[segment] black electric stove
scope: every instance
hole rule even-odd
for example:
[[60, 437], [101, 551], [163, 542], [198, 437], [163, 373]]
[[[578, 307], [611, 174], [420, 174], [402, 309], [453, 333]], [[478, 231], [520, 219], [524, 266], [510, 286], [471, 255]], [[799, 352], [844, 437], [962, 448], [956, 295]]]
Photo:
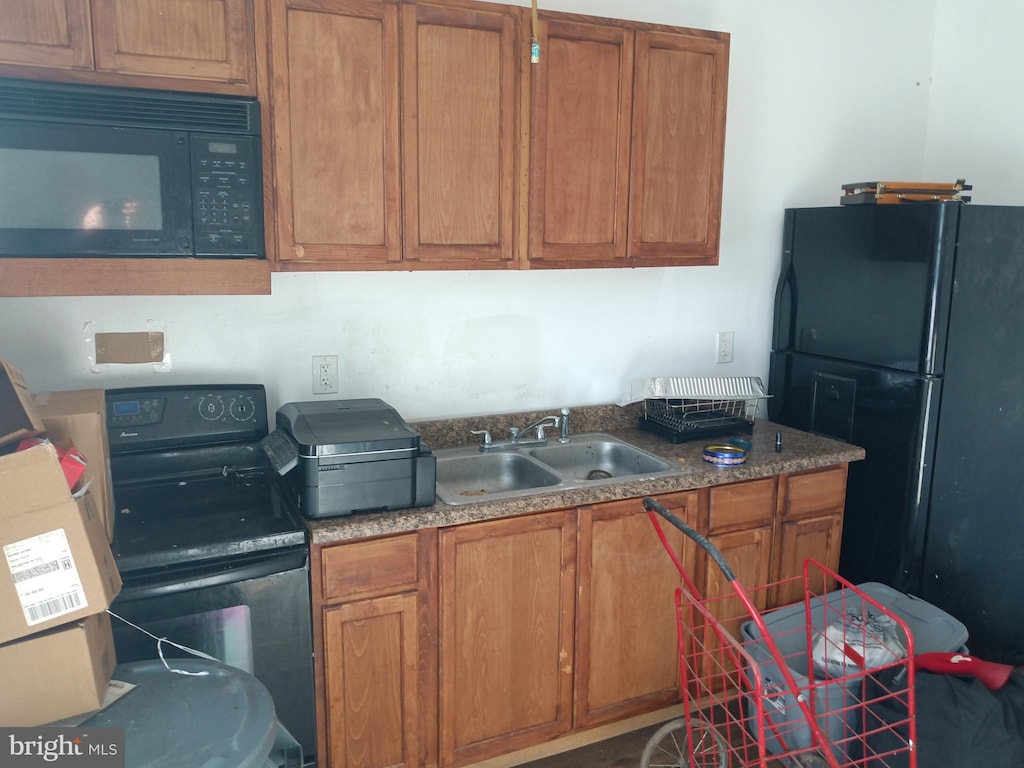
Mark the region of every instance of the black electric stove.
[[[110, 611], [127, 622], [114, 622], [115, 648], [119, 664], [161, 657], [187, 658], [186, 646], [255, 675], [271, 693], [279, 719], [300, 744], [307, 764], [315, 763], [316, 749], [308, 550], [303, 522], [259, 443], [269, 433], [265, 392], [261, 385], [183, 385], [177, 386], [107, 390], [106, 417], [115, 510], [113, 549], [124, 586]], [[179, 645], [164, 644], [158, 649], [156, 637]]]
[[149, 388], [112, 390], [107, 392], [107, 418], [116, 511], [115, 537], [112, 545], [122, 576], [153, 568], [195, 567], [206, 562], [304, 545], [304, 529], [258, 442], [267, 435], [267, 415], [264, 389], [260, 386], [238, 386]]

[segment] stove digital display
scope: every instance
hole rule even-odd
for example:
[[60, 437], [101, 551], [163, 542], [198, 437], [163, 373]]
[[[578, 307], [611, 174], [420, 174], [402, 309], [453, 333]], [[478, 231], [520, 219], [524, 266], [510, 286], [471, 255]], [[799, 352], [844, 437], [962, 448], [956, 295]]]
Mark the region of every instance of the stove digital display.
[[127, 416], [138, 415], [140, 412], [140, 403], [137, 401], [115, 401], [113, 404], [113, 414], [116, 416]]

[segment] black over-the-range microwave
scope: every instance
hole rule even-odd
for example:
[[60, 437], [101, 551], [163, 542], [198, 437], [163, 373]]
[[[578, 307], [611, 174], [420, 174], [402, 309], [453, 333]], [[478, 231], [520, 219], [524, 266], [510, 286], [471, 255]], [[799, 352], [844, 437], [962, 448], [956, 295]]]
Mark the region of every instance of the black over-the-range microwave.
[[245, 97], [0, 79], [0, 257], [28, 256], [264, 258], [264, 246], [259, 103]]

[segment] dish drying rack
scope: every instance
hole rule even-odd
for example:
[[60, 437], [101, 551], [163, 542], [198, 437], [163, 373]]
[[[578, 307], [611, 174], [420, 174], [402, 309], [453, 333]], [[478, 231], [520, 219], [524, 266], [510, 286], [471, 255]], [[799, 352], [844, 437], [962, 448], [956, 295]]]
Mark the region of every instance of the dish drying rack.
[[662, 436], [674, 443], [739, 433], [751, 434], [760, 402], [768, 397], [759, 377], [662, 377], [641, 382], [633, 387], [634, 403], [643, 398], [644, 412], [639, 418], [639, 428]]

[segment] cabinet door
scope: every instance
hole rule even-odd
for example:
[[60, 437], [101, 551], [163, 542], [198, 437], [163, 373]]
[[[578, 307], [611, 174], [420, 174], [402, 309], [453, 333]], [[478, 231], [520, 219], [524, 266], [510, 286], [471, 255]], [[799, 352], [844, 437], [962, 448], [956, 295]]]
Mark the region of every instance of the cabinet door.
[[[579, 597], [577, 626], [576, 727], [587, 727], [661, 708], [679, 700], [679, 661], [673, 591], [682, 581], [678, 571], [663, 548], [639, 498], [585, 507], [579, 511]], [[692, 526], [695, 522], [698, 493], [690, 492], [658, 497], [659, 503]], [[665, 523], [664, 530], [676, 552], [682, 547], [684, 564], [693, 563], [693, 545], [678, 530]]]
[[[766, 588], [770, 581], [772, 532], [770, 526], [761, 527], [708, 536], [709, 540], [721, 553], [734, 574], [739, 584], [760, 612], [769, 605]], [[735, 638], [740, 638], [740, 628], [750, 615], [737, 598], [729, 597], [735, 593], [718, 566], [708, 558], [705, 563], [706, 573], [706, 591], [711, 611], [721, 622], [723, 627]]]
[[[778, 552], [778, 571], [774, 578], [779, 581], [802, 576], [805, 559], [814, 559], [832, 571], [838, 570], [845, 499], [847, 464], [824, 469], [782, 476], [782, 522]], [[803, 598], [803, 587], [801, 582], [788, 582], [780, 585], [774, 598], [774, 604], [783, 605]], [[815, 591], [829, 591], [835, 587], [830, 579], [828, 583], [811, 585]]]
[[440, 670], [441, 687], [440, 718], [441, 764], [448, 766], [467, 764], [550, 739], [571, 729], [573, 653], [572, 639], [575, 579], [575, 514], [568, 510], [466, 525], [440, 532], [441, 657]]
[[627, 27], [562, 20], [550, 14], [540, 14], [539, 40], [541, 47], [541, 61], [531, 69], [536, 81], [532, 117], [532, 136], [530, 220], [530, 258], [534, 267], [550, 263], [609, 266], [626, 259], [633, 68], [633, 31]]
[[[780, 580], [801, 576], [806, 559], [814, 559], [835, 571], [838, 565], [842, 526], [842, 515], [829, 514], [816, 517], [785, 522], [781, 528], [779, 555]], [[800, 581], [781, 583], [774, 600], [776, 605], [783, 605], [803, 599], [803, 585]], [[821, 586], [812, 584], [814, 591], [828, 591], [834, 588], [834, 583]]]
[[252, 22], [246, 0], [93, 0], [93, 31], [97, 69], [126, 74], [156, 75], [240, 83], [252, 82]]
[[[777, 482], [775, 476], [746, 482], [726, 484], [708, 489], [709, 509], [708, 538], [719, 550], [741, 586], [759, 610], [763, 610], [768, 604], [767, 586], [771, 578], [772, 524], [775, 516]], [[716, 615], [723, 620], [741, 617], [744, 610], [740, 602], [734, 599], [719, 599], [734, 594], [721, 569], [707, 557], [704, 563], [706, 571], [706, 594], [712, 602]], [[737, 637], [740, 622], [730, 621], [726, 628]]]
[[721, 36], [647, 31], [637, 31], [636, 40], [632, 162], [630, 193], [629, 253], [636, 264], [716, 264], [718, 259], [728, 66], [728, 39]]
[[424, 529], [413, 533], [311, 548], [311, 577], [314, 599], [314, 666], [317, 677], [320, 764], [325, 768], [380, 768], [437, 766], [437, 658], [436, 529]]
[[[768, 606], [768, 587], [771, 575], [772, 528], [776, 507], [776, 477], [712, 487], [708, 492], [709, 504], [708, 540], [719, 551], [741, 587], [760, 613]], [[750, 619], [750, 612], [738, 599], [719, 565], [702, 553], [700, 562], [705, 574], [705, 590], [709, 611], [716, 619], [717, 625], [735, 639], [741, 639], [741, 625]], [[716, 655], [715, 663], [698, 672], [713, 686], [721, 685], [735, 673], [728, 656]], [[714, 635], [706, 639], [710, 649], [718, 640]]]
[[513, 259], [516, 169], [518, 162], [519, 56], [519, 8], [454, 1], [443, 6], [421, 3], [403, 6], [402, 50], [404, 259], [449, 266], [465, 261], [467, 267], [484, 262], [512, 263]]
[[88, 69], [93, 68], [93, 54], [89, 0], [7, 0], [2, 10], [4, 20], [0, 24], [0, 62], [14, 64], [67, 69], [71, 68]]
[[418, 639], [417, 598], [414, 593], [379, 598], [327, 608], [324, 612], [324, 648], [326, 679], [328, 760], [330, 768], [377, 768], [418, 765], [417, 728], [421, 693], [416, 684], [419, 654]]
[[276, 182], [279, 241], [278, 258], [292, 266], [307, 263], [312, 270], [332, 261], [378, 267], [400, 259], [398, 107], [398, 5], [367, 0], [289, 0], [273, 3], [271, 15], [271, 59], [274, 65], [273, 88]]

